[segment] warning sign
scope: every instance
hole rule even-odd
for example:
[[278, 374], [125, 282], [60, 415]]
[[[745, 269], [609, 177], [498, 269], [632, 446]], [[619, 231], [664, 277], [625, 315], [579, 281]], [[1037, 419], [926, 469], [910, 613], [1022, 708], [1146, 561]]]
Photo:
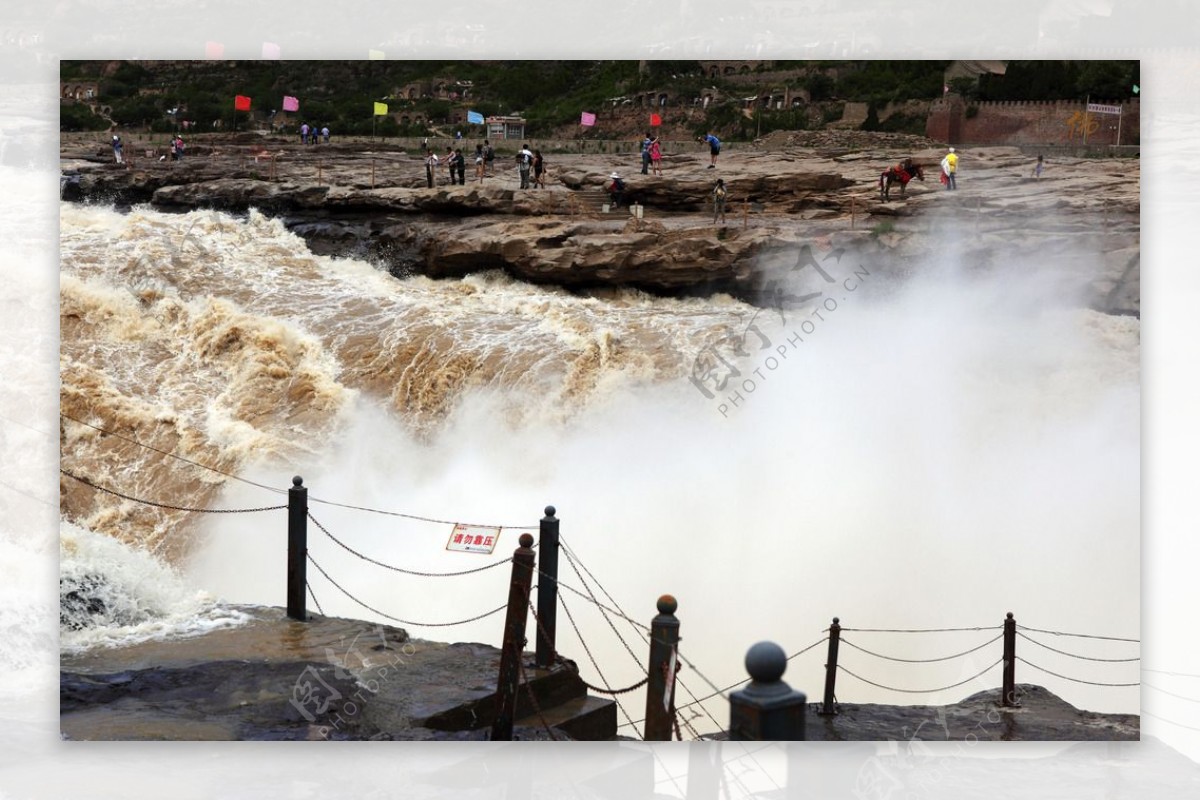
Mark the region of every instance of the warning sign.
[[464, 524], [456, 524], [446, 547], [446, 550], [488, 554], [492, 554], [499, 539], [500, 527], [475, 526]]

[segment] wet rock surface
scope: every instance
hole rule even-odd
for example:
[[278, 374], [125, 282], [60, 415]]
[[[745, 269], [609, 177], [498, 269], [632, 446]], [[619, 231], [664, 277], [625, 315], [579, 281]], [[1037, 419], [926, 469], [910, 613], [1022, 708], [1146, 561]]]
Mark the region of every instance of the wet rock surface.
[[[486, 740], [493, 720], [499, 649], [476, 643], [442, 643], [411, 639], [404, 630], [360, 621], [314, 615], [305, 623], [289, 620], [282, 609], [246, 608], [256, 616], [250, 624], [201, 636], [62, 655], [60, 682], [60, 723], [67, 739], [202, 740]], [[1039, 686], [1018, 684], [1019, 708], [998, 707], [999, 690], [984, 691], [947, 706], [902, 706], [842, 703], [834, 716], [820, 716], [814, 703], [807, 714], [807, 739], [851, 741], [1016, 740], [1138, 740], [1139, 717], [1081, 711]], [[532, 667], [532, 654], [525, 654], [525, 677], [538, 704], [535, 709], [524, 686], [518, 696], [515, 737], [524, 740], [614, 739], [617, 716], [611, 699], [591, 698], [570, 663], [545, 671]]]
[[[198, 740], [486, 740], [494, 717], [499, 649], [475, 643], [441, 643], [413, 639], [402, 629], [348, 619], [314, 616], [307, 622], [291, 621], [281, 609], [248, 608], [257, 618], [248, 625], [191, 638], [102, 649], [61, 657], [60, 718], [63, 735], [70, 739]], [[536, 696], [546, 709], [587, 692], [569, 665], [536, 671], [529, 663], [525, 672]], [[520, 720], [534, 714], [526, 690], [517, 705], [516, 739], [573, 739], [565, 728], [530, 725]]]
[[[372, 259], [395, 274], [455, 277], [479, 270], [502, 269], [522, 280], [578, 288], [628, 286], [664, 294], [727, 292], [763, 305], [763, 251], [807, 244], [822, 254], [852, 247], [899, 278], [923, 270], [939, 255], [950, 253], [968, 270], [990, 270], [1028, 263], [1045, 272], [1050, 264], [1058, 288], [1092, 309], [1117, 314], [1140, 315], [1140, 162], [1136, 159], [1051, 157], [1040, 180], [1030, 176], [1036, 154], [1013, 147], [960, 148], [959, 189], [946, 192], [937, 180], [944, 148], [924, 138], [856, 131], [777, 132], [759, 143], [723, 153], [713, 170], [703, 149], [665, 154], [663, 176], [641, 175], [635, 154], [547, 154], [547, 186], [523, 191], [504, 154], [498, 155], [496, 173], [482, 180], [453, 186], [441, 171], [434, 188], [426, 188], [422, 158], [394, 147], [350, 143], [301, 148], [292, 143], [246, 140], [195, 145], [180, 163], [135, 156], [129, 169], [112, 164], [106, 148], [80, 140], [63, 144], [64, 198], [123, 203], [150, 203], [165, 210], [217, 209], [237, 213], [253, 208], [281, 217], [319, 253]], [[878, 188], [881, 171], [909, 156], [926, 172], [884, 203]], [[729, 187], [725, 224], [713, 225], [711, 191], [717, 176]], [[628, 184], [622, 206], [613, 208], [605, 187], [613, 170]]]

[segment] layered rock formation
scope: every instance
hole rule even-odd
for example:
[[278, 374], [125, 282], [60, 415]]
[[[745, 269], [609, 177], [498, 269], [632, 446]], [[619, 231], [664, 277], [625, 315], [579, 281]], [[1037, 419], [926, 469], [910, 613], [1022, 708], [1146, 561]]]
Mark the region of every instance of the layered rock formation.
[[[1012, 147], [963, 149], [958, 191], [947, 192], [936, 182], [942, 149], [923, 139], [855, 132], [823, 132], [819, 139], [777, 136], [760, 147], [722, 154], [716, 170], [708, 170], [706, 152], [667, 153], [663, 176], [641, 175], [631, 155], [549, 155], [546, 188], [520, 191], [514, 168], [499, 162], [496, 175], [455, 187], [441, 174], [434, 189], [426, 188], [422, 159], [403, 152], [348, 144], [302, 149], [236, 144], [200, 146], [180, 163], [135, 158], [131, 169], [103, 163], [103, 147], [64, 147], [64, 166], [78, 173], [78, 182], [65, 185], [65, 197], [144, 203], [175, 210], [209, 208], [239, 213], [251, 208], [282, 217], [318, 252], [371, 258], [396, 273], [452, 277], [478, 270], [502, 269], [523, 280], [581, 288], [619, 285], [670, 293], [726, 292], [763, 303], [764, 255], [808, 245], [821, 253], [853, 248], [898, 277], [910, 274], [948, 247], [967, 269], [990, 269], [1015, 260], [1051, 261], [1084, 304], [1107, 313], [1140, 313], [1139, 161], [1135, 159], [1051, 159], [1040, 181], [1030, 176], [1034, 156]], [[907, 155], [926, 167], [926, 177], [883, 203], [878, 190], [879, 172]], [[717, 175], [729, 189], [726, 223], [713, 225], [710, 193]], [[614, 169], [626, 180], [625, 206], [611, 209], [605, 187]]]

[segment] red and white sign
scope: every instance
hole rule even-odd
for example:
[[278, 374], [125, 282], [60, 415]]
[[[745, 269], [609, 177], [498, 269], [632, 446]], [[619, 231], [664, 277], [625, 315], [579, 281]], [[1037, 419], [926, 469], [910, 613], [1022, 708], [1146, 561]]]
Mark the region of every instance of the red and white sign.
[[1090, 113], [1122, 115], [1122, 107], [1118, 105], [1109, 105], [1088, 103], [1087, 106], [1087, 111]]
[[456, 523], [445, 550], [487, 554], [492, 554], [499, 539], [500, 533], [500, 527], [476, 526]]

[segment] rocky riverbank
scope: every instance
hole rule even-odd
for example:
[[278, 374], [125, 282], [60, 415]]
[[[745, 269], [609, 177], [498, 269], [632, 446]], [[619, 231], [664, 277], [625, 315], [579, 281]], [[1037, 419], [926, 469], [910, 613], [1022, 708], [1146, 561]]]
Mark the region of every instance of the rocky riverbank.
[[[451, 185], [442, 173], [435, 188], [427, 188], [421, 155], [392, 147], [350, 143], [303, 148], [270, 140], [199, 141], [181, 162], [159, 161], [157, 151], [130, 152], [132, 164], [116, 166], [106, 146], [75, 140], [63, 144], [64, 199], [123, 204], [148, 203], [165, 210], [214, 209], [238, 213], [253, 209], [280, 217], [318, 253], [368, 258], [398, 275], [461, 276], [477, 270], [502, 269], [522, 280], [580, 289], [626, 286], [667, 294], [731, 293], [753, 302], [768, 304], [778, 254], [810, 245], [817, 253], [853, 249], [900, 278], [922, 269], [934, 254], [952, 252], [965, 268], [985, 270], [1036, 259], [1053, 265], [1065, 292], [1075, 292], [1086, 306], [1108, 313], [1140, 314], [1140, 162], [1136, 159], [1051, 159], [1040, 181], [1030, 176], [1034, 156], [1013, 147], [962, 148], [958, 191], [946, 193], [935, 179], [943, 148], [923, 138], [849, 131], [813, 137], [776, 135], [753, 147], [722, 154], [714, 170], [704, 149], [665, 154], [663, 176], [641, 175], [636, 154], [547, 154], [548, 176], [545, 188], [521, 191], [515, 169], [501, 155], [495, 174], [475, 182], [471, 164], [466, 185]], [[927, 177], [883, 203], [878, 188], [879, 171], [908, 155], [926, 167]], [[710, 192], [717, 176], [730, 188], [726, 223], [713, 225]], [[608, 175], [617, 170], [628, 183], [625, 206], [606, 211]]]
[[[289, 620], [279, 608], [246, 608], [255, 619], [247, 625], [190, 638], [92, 650], [61, 657], [60, 722], [65, 738], [92, 740], [484, 740], [494, 717], [499, 650], [479, 643], [442, 643], [413, 639], [402, 629], [354, 620], [315, 615], [306, 623]], [[836, 716], [819, 716], [813, 704], [807, 718], [808, 740], [874, 741], [879, 740], [1138, 740], [1139, 716], [1092, 713], [1077, 709], [1039, 686], [1017, 685], [1022, 705], [1010, 709], [997, 706], [998, 689], [978, 693], [947, 707], [841, 703]], [[615, 703], [590, 695], [570, 662], [548, 670], [535, 669], [527, 652], [522, 687], [518, 695], [516, 738], [524, 740], [603, 740], [617, 737]]]

